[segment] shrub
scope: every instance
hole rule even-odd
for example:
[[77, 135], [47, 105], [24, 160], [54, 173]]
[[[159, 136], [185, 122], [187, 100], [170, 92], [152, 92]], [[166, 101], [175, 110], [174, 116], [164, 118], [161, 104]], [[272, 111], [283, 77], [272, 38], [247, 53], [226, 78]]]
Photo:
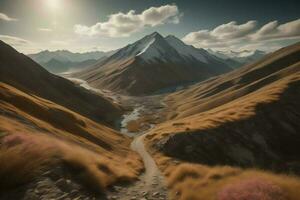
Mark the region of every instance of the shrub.
[[255, 178], [242, 181], [240, 181], [226, 186], [219, 192], [218, 196], [218, 200], [285, 200], [287, 199], [282, 189], [278, 186], [270, 182], [263, 179], [258, 178]]

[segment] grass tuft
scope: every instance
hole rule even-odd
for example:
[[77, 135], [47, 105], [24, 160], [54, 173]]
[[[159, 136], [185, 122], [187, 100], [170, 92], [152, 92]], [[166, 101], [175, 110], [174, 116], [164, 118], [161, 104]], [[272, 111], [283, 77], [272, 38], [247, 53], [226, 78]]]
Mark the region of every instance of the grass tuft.
[[217, 200], [287, 200], [286, 196], [282, 189], [277, 185], [269, 181], [259, 178], [252, 178], [252, 179], [240, 181], [226, 186], [219, 192]]

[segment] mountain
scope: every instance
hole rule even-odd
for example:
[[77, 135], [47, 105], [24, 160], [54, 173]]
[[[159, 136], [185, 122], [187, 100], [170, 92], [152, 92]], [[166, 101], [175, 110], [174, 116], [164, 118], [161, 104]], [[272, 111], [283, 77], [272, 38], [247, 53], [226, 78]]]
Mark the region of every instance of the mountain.
[[74, 73], [73, 76], [83, 79], [93, 86], [99, 88], [105, 88], [110, 90], [132, 95], [142, 95], [151, 93], [161, 89], [195, 81], [203, 80], [212, 76], [218, 75], [231, 70], [222, 60], [210, 54], [203, 49], [197, 49], [191, 46], [187, 46], [180, 40], [173, 36], [163, 37], [156, 32], [146, 36], [140, 40], [123, 48], [119, 49], [116, 53], [98, 63], [92, 67], [77, 73]]
[[46, 63], [53, 59], [58, 61], [67, 62], [65, 61], [74, 62], [81, 62], [87, 60], [97, 60], [104, 56], [108, 55], [107, 54], [106, 52], [99, 51], [83, 53], [75, 53], [65, 50], [49, 51], [48, 50], [33, 54], [27, 55], [35, 61], [39, 63]]
[[31, 95], [35, 95], [54, 102], [78, 113], [82, 115], [90, 118], [96, 121], [101, 121], [107, 123], [113, 124], [116, 118], [120, 117], [121, 112], [118, 106], [111, 104], [108, 100], [86, 90], [65, 79], [48, 72], [39, 65], [26, 56], [16, 51], [0, 40], [0, 81]]
[[99, 61], [94, 59], [85, 60], [81, 62], [62, 61], [57, 60], [55, 59], [51, 59], [51, 60], [45, 63], [40, 63], [44, 68], [50, 72], [57, 74], [69, 71], [74, 71], [83, 69], [92, 65], [93, 65]]
[[136, 153], [129, 148], [131, 140], [127, 137], [106, 126], [106, 124], [113, 125], [122, 112], [119, 106], [114, 105], [107, 100], [80, 87], [75, 85], [71, 82], [48, 72], [25, 55], [19, 53], [0, 40], [0, 175], [0, 200], [19, 199], [72, 199], [76, 198], [97, 199], [104, 189], [116, 183], [135, 180], [141, 169], [141, 163]]
[[96, 63], [99, 59], [102, 59], [111, 55], [116, 51], [111, 51], [105, 52], [99, 51], [83, 53], [75, 53], [65, 50], [49, 51], [48, 50], [33, 54], [27, 55], [42, 66], [49, 71], [53, 73], [60, 73], [65, 72], [71, 70], [75, 70], [82, 69]]
[[236, 68], [244, 65], [247, 64], [257, 61], [266, 55], [267, 53], [263, 51], [257, 50], [252, 51], [248, 50], [244, 50], [239, 52], [237, 51], [214, 51], [209, 49], [208, 51], [212, 54], [224, 60], [227, 60], [227, 63], [232, 66]]
[[[167, 96], [163, 101], [168, 107], [164, 112], [167, 116], [167, 120], [149, 131], [145, 141], [148, 145], [165, 177], [170, 190], [171, 199], [215, 199], [217, 194], [224, 193], [229, 197], [223, 199], [240, 199], [238, 196], [228, 194], [232, 192], [256, 191], [253, 186], [258, 187], [262, 184], [270, 184], [280, 189], [287, 188], [282, 183], [290, 182], [287, 187], [291, 192], [283, 193], [291, 199], [297, 199], [299, 194], [294, 195], [300, 187], [300, 182], [298, 176], [300, 172], [300, 103], [300, 42], [267, 55], [256, 62], [227, 73], [190, 86]], [[286, 177], [295, 177], [290, 179]]]

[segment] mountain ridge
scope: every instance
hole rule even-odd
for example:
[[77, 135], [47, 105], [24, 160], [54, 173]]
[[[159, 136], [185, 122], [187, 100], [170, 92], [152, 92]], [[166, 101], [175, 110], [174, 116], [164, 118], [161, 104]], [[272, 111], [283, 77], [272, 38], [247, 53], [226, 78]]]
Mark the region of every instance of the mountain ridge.
[[[133, 95], [145, 95], [156, 91], [160, 89], [197, 80], [202, 80], [208, 77], [214, 76], [231, 70], [231, 68], [220, 59], [211, 55], [203, 49], [198, 50], [190, 46], [186, 46], [192, 53], [188, 55], [187, 52], [182, 53], [179, 49], [175, 49], [172, 45], [176, 47], [176, 45], [169, 41], [158, 33], [156, 32], [146, 36], [139, 40], [120, 49], [115, 53], [106, 59], [89, 68], [73, 74], [73, 76], [83, 79], [96, 88], [105, 88], [110, 90]], [[180, 45], [184, 45], [178, 38], [177, 41]], [[199, 59], [201, 54], [204, 59]], [[195, 58], [195, 54], [200, 55]]]
[[114, 120], [120, 117], [122, 111], [120, 109], [117, 105], [111, 104], [108, 100], [79, 87], [70, 81], [50, 73], [41, 66], [25, 55], [18, 52], [10, 46], [0, 40], [0, 80], [5, 83], [10, 85], [26, 93], [44, 98], [52, 101], [90, 118], [96, 121], [101, 121], [111, 125], [114, 124]]

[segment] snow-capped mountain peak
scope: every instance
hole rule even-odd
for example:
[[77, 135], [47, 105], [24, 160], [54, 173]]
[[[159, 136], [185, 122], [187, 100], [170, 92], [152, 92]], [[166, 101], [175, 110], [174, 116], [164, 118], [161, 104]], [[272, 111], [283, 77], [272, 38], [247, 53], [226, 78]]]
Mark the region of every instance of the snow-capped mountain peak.
[[207, 53], [206, 51], [202, 49], [198, 49], [192, 46], [185, 44], [183, 41], [172, 35], [170, 35], [165, 38], [165, 39], [169, 44], [171, 46], [181, 55], [184, 57], [188, 58], [192, 58], [200, 61], [206, 63], [208, 62], [206, 57]]
[[139, 58], [146, 62], [154, 62], [158, 59], [160, 59], [160, 61], [169, 61], [178, 59], [178, 54], [159, 33], [155, 32], [149, 35], [148, 35], [143, 38], [132, 44], [130, 44], [123, 48], [119, 50], [116, 54], [112, 56], [114, 60], [115, 59], [120, 60], [125, 60], [133, 58]]
[[203, 49], [198, 49], [193, 46], [185, 44], [184, 42], [176, 37], [171, 35], [164, 37], [155, 31], [154, 33], [148, 35], [137, 41], [122, 48], [102, 63], [122, 62], [126, 62], [132, 59], [136, 59], [142, 62], [145, 62], [149, 64], [160, 63], [170, 63], [183, 64], [199, 62], [205, 64], [211, 63], [212, 61], [221, 62], [223, 61]]

